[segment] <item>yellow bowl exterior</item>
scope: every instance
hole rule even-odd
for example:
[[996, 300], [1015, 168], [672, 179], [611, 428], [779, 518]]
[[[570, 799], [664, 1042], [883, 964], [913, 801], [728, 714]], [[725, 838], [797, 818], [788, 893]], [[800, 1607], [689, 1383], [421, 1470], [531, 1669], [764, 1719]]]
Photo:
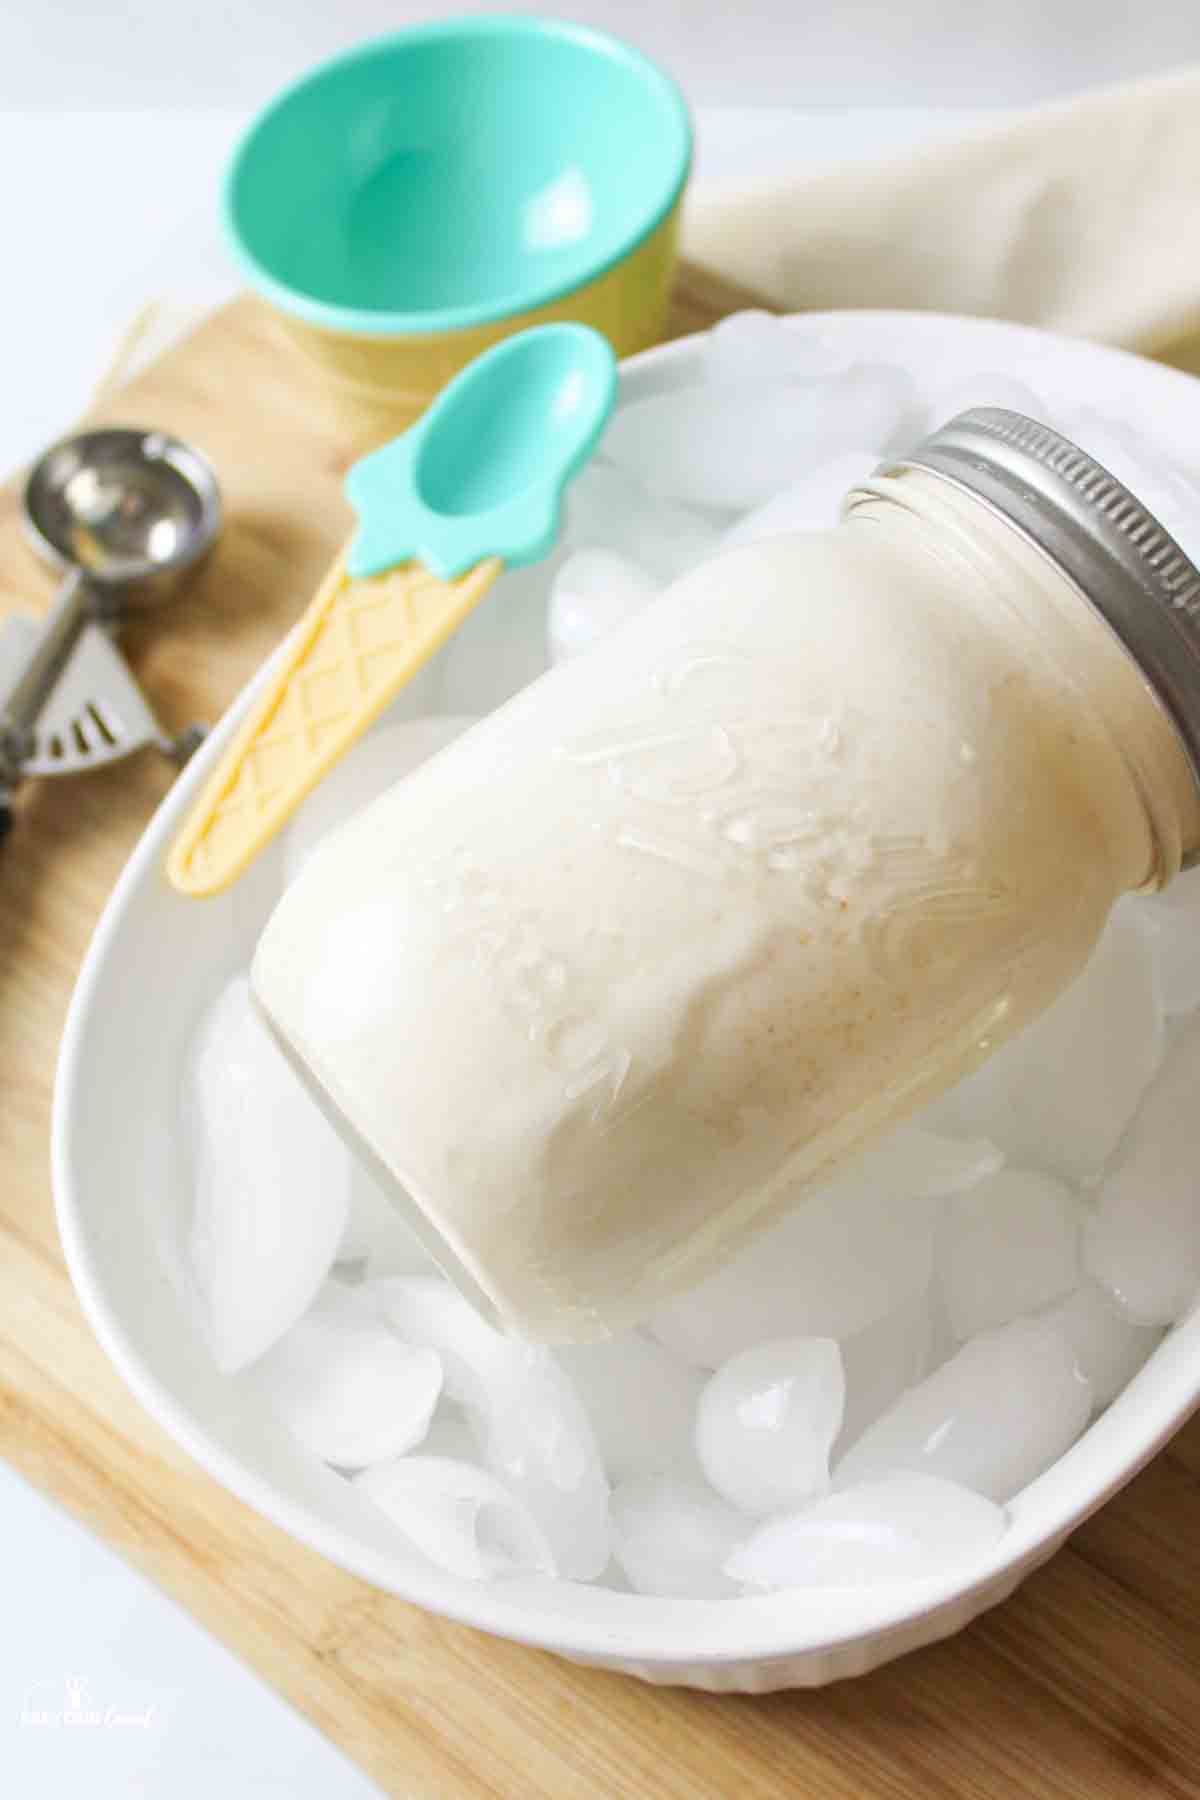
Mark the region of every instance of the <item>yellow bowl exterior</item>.
[[619, 359], [643, 350], [660, 340], [665, 325], [679, 236], [682, 196], [664, 220], [624, 258], [595, 279], [545, 305], [477, 326], [447, 332], [382, 336], [332, 331], [306, 322], [273, 307], [271, 312], [288, 337], [324, 375], [332, 409], [360, 443], [374, 442], [405, 428], [459, 370], [495, 342], [533, 325], [566, 320], [587, 324], [605, 335]]

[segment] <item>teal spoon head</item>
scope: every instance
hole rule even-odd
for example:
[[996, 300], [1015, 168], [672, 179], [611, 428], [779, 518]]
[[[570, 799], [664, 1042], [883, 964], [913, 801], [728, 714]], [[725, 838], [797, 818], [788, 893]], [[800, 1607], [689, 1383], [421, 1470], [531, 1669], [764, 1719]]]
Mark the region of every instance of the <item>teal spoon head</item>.
[[542, 559], [556, 540], [564, 485], [589, 458], [612, 408], [616, 390], [616, 362], [607, 340], [589, 327], [566, 323], [535, 327], [496, 344], [461, 371], [413, 428], [354, 464], [346, 478], [346, 493], [359, 519], [346, 562], [351, 577], [376, 575], [408, 559], [418, 559], [442, 579], [451, 579], [489, 556], [515, 567]]

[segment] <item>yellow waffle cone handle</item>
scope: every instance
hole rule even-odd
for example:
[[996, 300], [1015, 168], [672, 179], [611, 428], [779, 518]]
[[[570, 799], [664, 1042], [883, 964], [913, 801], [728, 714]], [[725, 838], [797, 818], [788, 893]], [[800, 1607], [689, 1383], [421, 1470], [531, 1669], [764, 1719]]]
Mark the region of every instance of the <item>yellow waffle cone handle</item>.
[[227, 888], [276, 834], [303, 799], [481, 600], [504, 565], [491, 556], [451, 581], [440, 580], [418, 561], [405, 562], [382, 574], [356, 579], [347, 574], [344, 555], [336, 562], [284, 648], [281, 661], [209, 779], [169, 854], [166, 873], [174, 887], [188, 896], [209, 896]]

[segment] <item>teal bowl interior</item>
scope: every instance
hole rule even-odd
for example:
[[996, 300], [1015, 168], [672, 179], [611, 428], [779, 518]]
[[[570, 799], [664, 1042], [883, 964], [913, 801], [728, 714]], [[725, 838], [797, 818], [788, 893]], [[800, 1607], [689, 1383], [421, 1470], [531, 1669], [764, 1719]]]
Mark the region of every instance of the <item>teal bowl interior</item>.
[[225, 190], [225, 217], [236, 255], [252, 283], [287, 310], [314, 323], [357, 332], [439, 331], [473, 325], [539, 306], [593, 279], [633, 249], [671, 210], [689, 171], [691, 136], [686, 108], [675, 83], [630, 47], [584, 28], [536, 19], [465, 19], [415, 29], [372, 43], [318, 69], [279, 96], [255, 121], [235, 155]]

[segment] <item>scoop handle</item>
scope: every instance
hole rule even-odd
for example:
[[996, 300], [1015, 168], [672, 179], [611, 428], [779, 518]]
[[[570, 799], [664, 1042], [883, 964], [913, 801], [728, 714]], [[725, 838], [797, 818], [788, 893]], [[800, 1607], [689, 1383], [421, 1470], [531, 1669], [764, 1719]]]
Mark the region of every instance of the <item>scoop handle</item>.
[[62, 672], [88, 619], [101, 609], [102, 602], [84, 569], [71, 567], [65, 574], [52, 608], [39, 626], [30, 644], [0, 682], [0, 718], [6, 731], [21, 735], [30, 731]]
[[310, 605], [277, 654], [276, 666], [201, 792], [168, 855], [166, 872], [173, 887], [191, 897], [211, 896], [229, 887], [280, 829], [305, 797], [482, 599], [504, 566], [499, 558], [489, 557], [452, 580], [440, 580], [419, 561], [408, 561], [380, 574], [355, 579], [347, 573], [345, 549], [334, 563]]

